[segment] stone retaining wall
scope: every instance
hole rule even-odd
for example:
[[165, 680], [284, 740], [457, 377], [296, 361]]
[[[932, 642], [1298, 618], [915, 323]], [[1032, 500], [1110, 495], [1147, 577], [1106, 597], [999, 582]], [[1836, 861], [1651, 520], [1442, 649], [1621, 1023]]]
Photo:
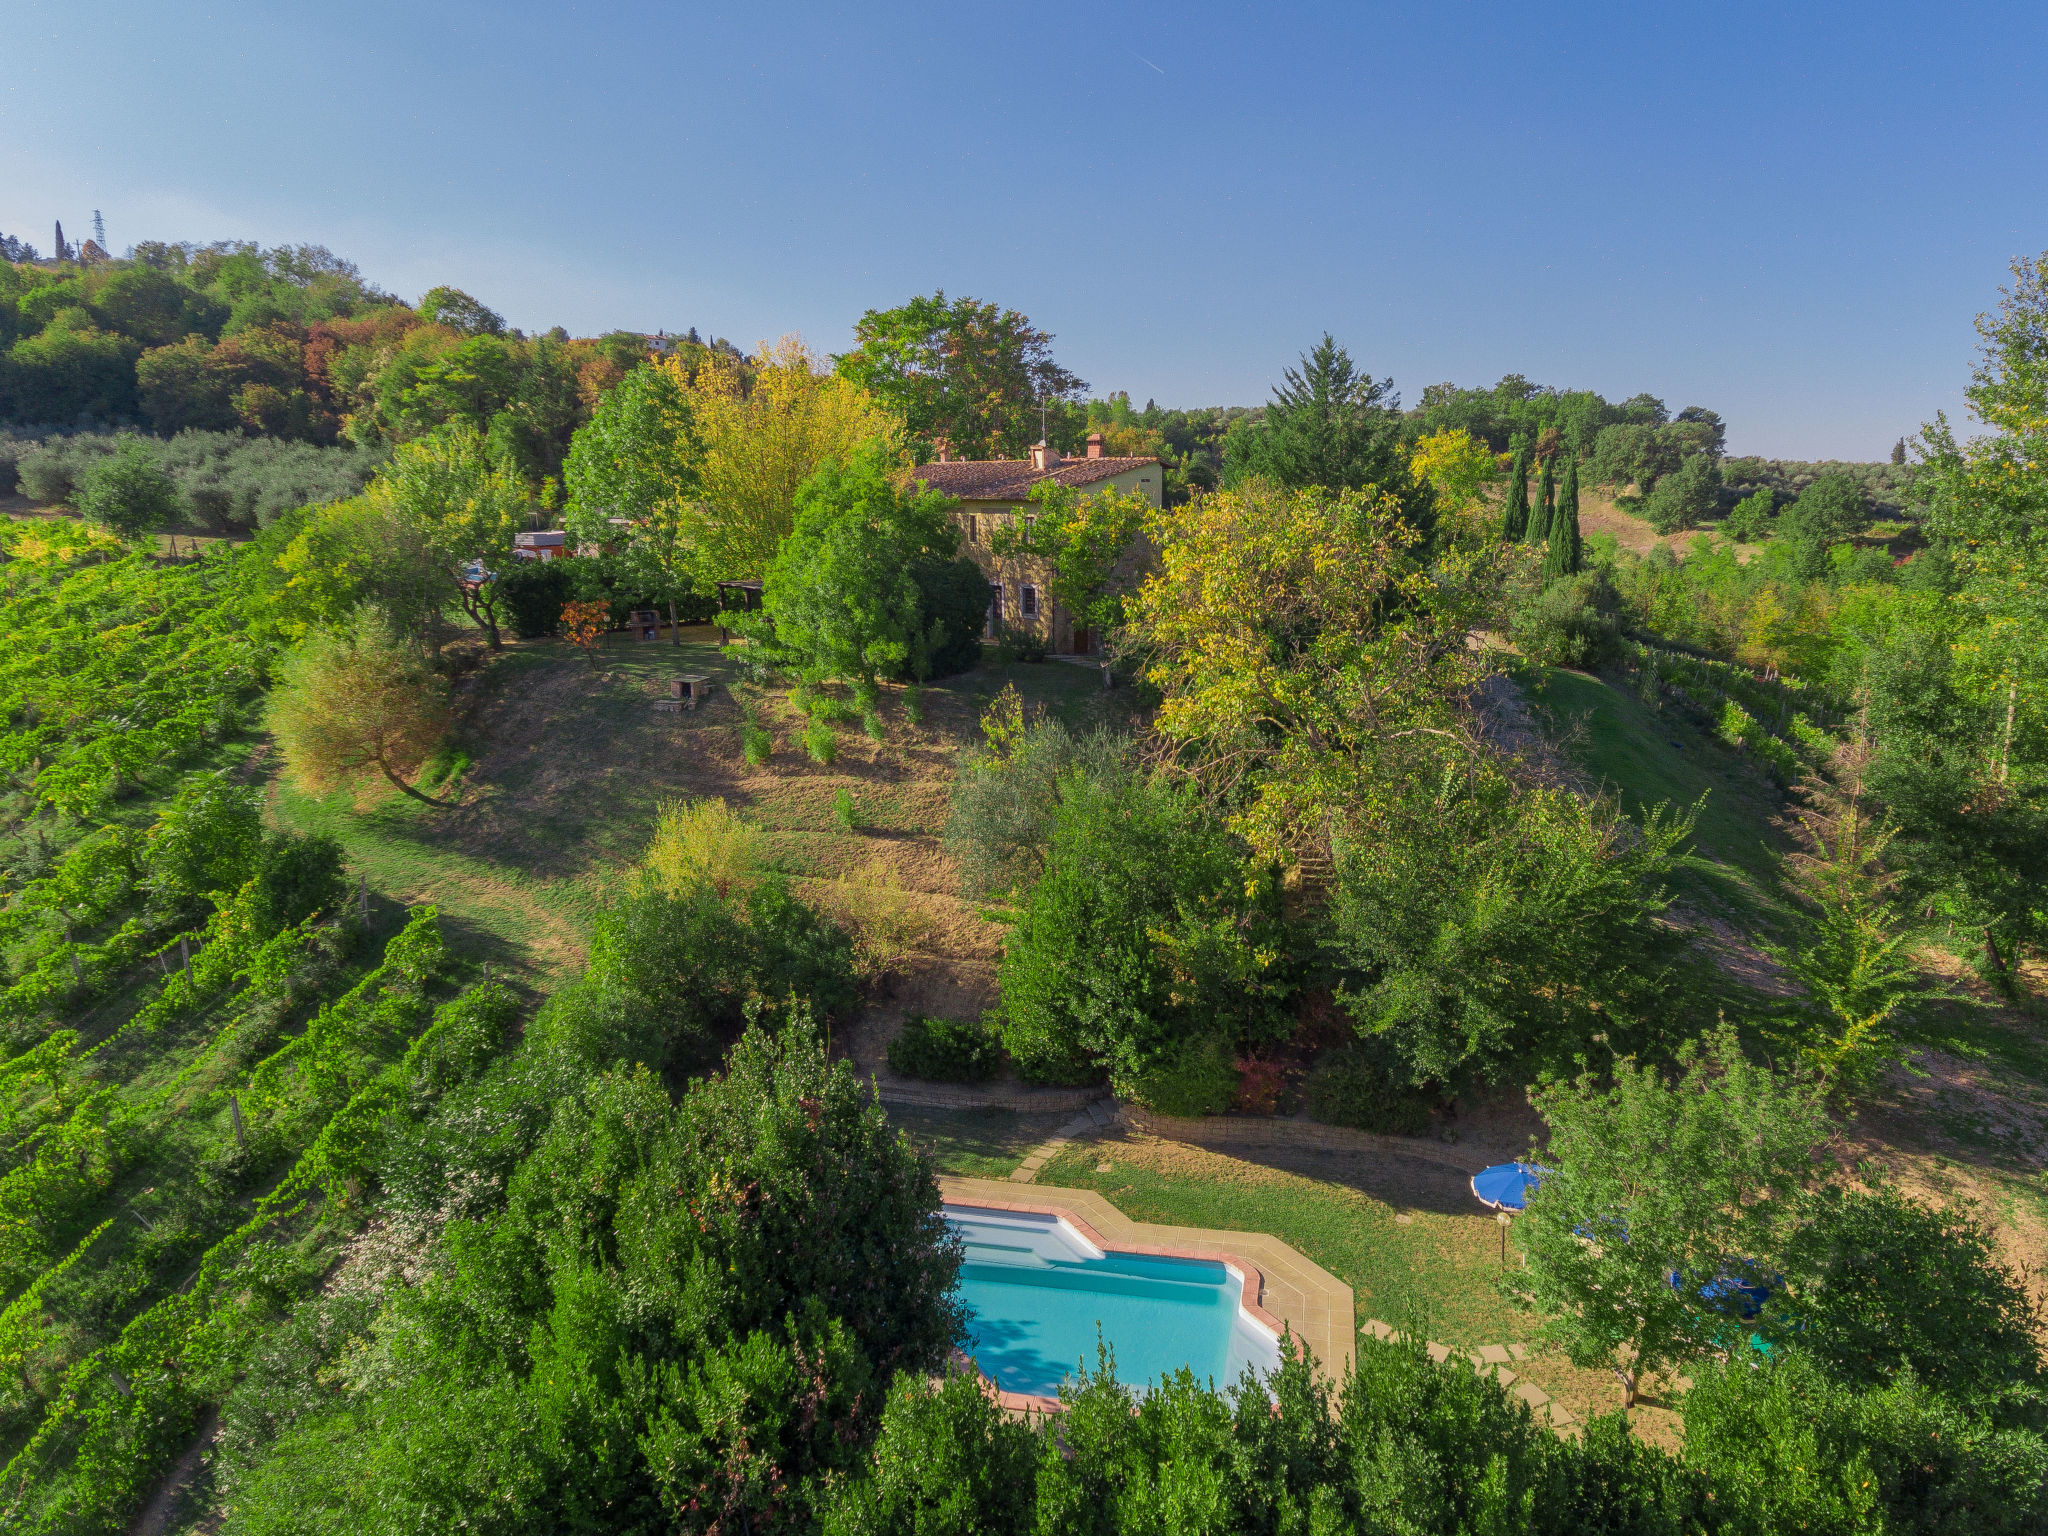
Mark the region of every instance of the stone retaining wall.
[[1092, 1103], [1107, 1097], [1101, 1087], [1066, 1090], [995, 1084], [985, 1086], [912, 1083], [902, 1079], [886, 1080], [875, 1074], [877, 1093], [883, 1104], [945, 1110], [1003, 1108], [1026, 1114], [1069, 1114], [1084, 1110]]
[[1423, 1139], [1368, 1133], [1306, 1120], [1239, 1116], [1220, 1116], [1191, 1119], [1165, 1116], [1128, 1104], [1120, 1107], [1119, 1116], [1126, 1128], [1165, 1139], [1212, 1148], [1293, 1146], [1406, 1157], [1439, 1164], [1469, 1175], [1479, 1170], [1480, 1161], [1443, 1143]]

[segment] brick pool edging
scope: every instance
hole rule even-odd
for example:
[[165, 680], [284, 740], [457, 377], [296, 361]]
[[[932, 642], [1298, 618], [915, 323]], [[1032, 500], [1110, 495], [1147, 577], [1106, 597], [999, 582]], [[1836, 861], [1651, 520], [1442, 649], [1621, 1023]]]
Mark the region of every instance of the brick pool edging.
[[1252, 1263], [1227, 1251], [1156, 1245], [1140, 1245], [1112, 1242], [1080, 1216], [1042, 1202], [1008, 1199], [1001, 1201], [976, 1199], [974, 1208], [1004, 1210], [1018, 1213], [1055, 1216], [1066, 1223], [1100, 1251], [1171, 1258], [1218, 1261], [1239, 1279], [1241, 1286], [1240, 1306], [1278, 1339], [1288, 1331], [1287, 1324], [1262, 1306], [1265, 1286], [1263, 1273]]
[[[1135, 1222], [1095, 1192], [1033, 1185], [1027, 1199], [1012, 1181], [942, 1176], [938, 1182], [945, 1203], [1059, 1216], [1071, 1223], [1098, 1249], [1218, 1261], [1236, 1268], [1247, 1294], [1246, 1310], [1276, 1334], [1290, 1333], [1309, 1349], [1322, 1373], [1335, 1382], [1349, 1376], [1356, 1347], [1354, 1299], [1350, 1288], [1288, 1244], [1268, 1234], [1204, 1229]], [[1057, 1411], [1057, 1401], [1001, 1393], [1002, 1406], [1031, 1411]]]

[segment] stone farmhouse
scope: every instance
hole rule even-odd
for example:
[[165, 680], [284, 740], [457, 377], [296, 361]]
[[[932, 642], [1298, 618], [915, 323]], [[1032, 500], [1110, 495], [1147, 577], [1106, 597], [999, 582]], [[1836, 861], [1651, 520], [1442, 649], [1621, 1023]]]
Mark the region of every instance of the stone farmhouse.
[[1100, 650], [1101, 636], [1076, 623], [1048, 594], [1045, 565], [1027, 550], [999, 558], [990, 547], [990, 537], [999, 527], [1013, 527], [1022, 518], [1027, 535], [1034, 511], [1029, 492], [1042, 481], [1053, 481], [1086, 494], [1108, 488], [1143, 494], [1156, 508], [1162, 504], [1163, 470], [1157, 458], [1104, 456], [1101, 433], [1088, 436], [1085, 456], [1067, 458], [1043, 441], [1031, 448], [1029, 458], [1013, 460], [957, 460], [940, 440], [937, 457], [914, 471], [928, 487], [960, 503], [953, 514], [963, 530], [961, 549], [986, 573], [991, 591], [988, 633], [992, 639], [999, 627], [1036, 634], [1054, 654], [1090, 655]]

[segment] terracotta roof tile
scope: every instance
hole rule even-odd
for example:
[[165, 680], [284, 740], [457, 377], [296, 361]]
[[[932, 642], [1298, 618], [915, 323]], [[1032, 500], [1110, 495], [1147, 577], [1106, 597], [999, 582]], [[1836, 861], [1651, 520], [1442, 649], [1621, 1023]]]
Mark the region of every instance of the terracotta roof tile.
[[1049, 479], [1070, 487], [1090, 485], [1141, 467], [1156, 465], [1158, 460], [1148, 457], [1068, 458], [1051, 470], [1035, 471], [1029, 459], [1012, 460], [931, 462], [917, 467], [915, 474], [933, 489], [951, 497], [969, 500], [1025, 500], [1034, 484]]

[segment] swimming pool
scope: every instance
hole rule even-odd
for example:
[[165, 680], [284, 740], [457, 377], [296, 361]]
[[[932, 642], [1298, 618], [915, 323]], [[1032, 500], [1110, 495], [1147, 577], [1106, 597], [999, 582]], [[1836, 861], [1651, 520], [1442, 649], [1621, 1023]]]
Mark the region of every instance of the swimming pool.
[[1080, 1366], [1096, 1369], [1098, 1336], [1114, 1350], [1118, 1379], [1140, 1387], [1183, 1367], [1221, 1387], [1233, 1384], [1248, 1364], [1265, 1374], [1279, 1366], [1278, 1340], [1273, 1330], [1246, 1312], [1240, 1274], [1219, 1260], [1104, 1251], [1057, 1215], [948, 1204], [944, 1214], [966, 1249], [957, 1295], [969, 1312], [967, 1353], [1003, 1392], [1050, 1398]]

